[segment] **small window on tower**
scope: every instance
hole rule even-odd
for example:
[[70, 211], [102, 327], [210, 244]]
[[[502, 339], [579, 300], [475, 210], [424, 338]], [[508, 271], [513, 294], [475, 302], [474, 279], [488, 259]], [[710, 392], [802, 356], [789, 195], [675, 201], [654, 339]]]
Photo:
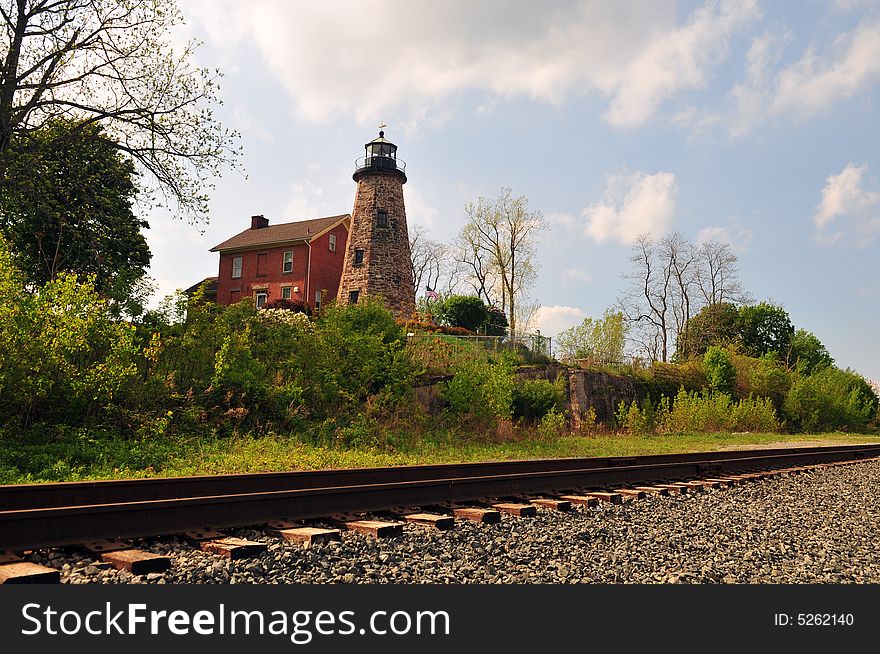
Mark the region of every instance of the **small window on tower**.
[[359, 266], [363, 265], [364, 257], [364, 249], [356, 249], [354, 252], [354, 266]]
[[336, 235], [330, 233], [329, 238], [329, 250], [333, 252], [336, 252]]
[[293, 250], [289, 250], [283, 252], [283, 273], [288, 273], [292, 272], [293, 268]]
[[349, 304], [355, 304], [358, 302], [359, 294], [359, 290], [352, 290], [349, 294]]
[[381, 209], [377, 211], [377, 227], [388, 227], [388, 213], [385, 209]]

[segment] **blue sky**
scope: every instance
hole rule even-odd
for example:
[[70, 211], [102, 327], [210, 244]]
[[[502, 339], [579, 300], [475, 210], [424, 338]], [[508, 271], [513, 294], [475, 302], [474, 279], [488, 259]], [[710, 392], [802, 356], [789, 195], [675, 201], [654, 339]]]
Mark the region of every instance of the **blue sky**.
[[192, 226], [161, 210], [151, 215], [152, 274], [163, 294], [217, 272], [217, 258], [208, 248], [246, 227], [251, 214], [263, 214], [274, 223], [349, 212], [354, 200], [353, 164], [381, 121], [409, 167], [405, 194], [409, 224], [425, 225], [434, 240], [450, 241], [464, 222], [463, 204], [481, 195], [492, 197], [505, 185], [547, 216], [552, 228], [540, 236], [540, 274], [532, 295], [541, 305], [538, 326], [550, 334], [600, 313], [620, 295], [631, 241], [638, 233], [678, 230], [692, 240], [727, 239], [739, 254], [744, 284], [756, 299], [782, 302], [796, 326], [815, 332], [840, 365], [880, 380], [880, 353], [875, 342], [880, 314], [880, 280], [877, 263], [880, 224], [880, 129], [877, 124], [880, 77], [880, 2], [874, 0], [695, 2], [403, 2], [180, 0], [187, 23], [174, 39], [198, 38], [197, 63], [222, 70], [220, 120], [242, 133], [244, 175], [232, 171], [217, 180], [208, 225]]

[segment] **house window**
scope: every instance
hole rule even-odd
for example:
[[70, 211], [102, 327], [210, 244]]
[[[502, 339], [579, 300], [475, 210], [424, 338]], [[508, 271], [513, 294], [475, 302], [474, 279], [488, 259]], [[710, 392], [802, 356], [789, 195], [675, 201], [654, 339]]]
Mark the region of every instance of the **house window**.
[[281, 295], [282, 299], [287, 299], [287, 300], [291, 299], [291, 287], [289, 286], [285, 286], [281, 288]]
[[315, 307], [316, 309], [320, 309], [321, 305], [322, 294], [320, 290], [315, 291]]
[[336, 235], [330, 233], [329, 238], [329, 250], [333, 252], [336, 252]]
[[255, 294], [255, 305], [257, 309], [261, 308], [265, 305], [267, 301], [268, 295], [267, 291], [256, 291]]
[[232, 278], [240, 278], [242, 275], [243, 258], [240, 256], [233, 258], [232, 271]]
[[293, 268], [293, 250], [289, 250], [283, 252], [283, 266], [282, 273], [288, 273], [292, 272]]
[[267, 272], [267, 253], [259, 253], [257, 256], [257, 264], [256, 277], [262, 277], [266, 276]]
[[354, 266], [359, 266], [363, 265], [364, 257], [364, 249], [356, 249], [354, 252]]
[[388, 227], [388, 213], [385, 209], [381, 209], [377, 211], [377, 227]]
[[358, 302], [359, 294], [359, 290], [352, 290], [349, 294], [349, 304], [355, 304]]

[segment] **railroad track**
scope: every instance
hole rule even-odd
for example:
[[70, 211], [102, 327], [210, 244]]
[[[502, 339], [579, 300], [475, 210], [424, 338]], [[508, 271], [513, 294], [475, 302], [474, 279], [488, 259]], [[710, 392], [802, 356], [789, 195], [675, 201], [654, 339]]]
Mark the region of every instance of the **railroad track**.
[[[751, 450], [631, 457], [609, 457], [233, 475], [0, 486], [0, 564], [0, 583], [12, 565], [31, 566], [20, 562], [19, 553], [35, 549], [79, 545], [101, 554], [116, 565], [114, 551], [137, 559], [126, 539], [178, 534], [203, 542], [203, 549], [232, 556], [259, 549], [256, 544], [225, 538], [220, 529], [267, 525], [289, 539], [306, 541], [327, 536], [334, 530], [309, 528], [308, 522], [330, 523], [376, 535], [397, 530], [407, 521], [449, 528], [455, 518], [487, 521], [500, 511], [526, 516], [538, 506], [564, 510], [572, 504], [591, 506], [600, 501], [618, 502], [652, 493], [690, 492], [816, 465], [834, 464], [880, 457], [880, 444], [848, 446]], [[362, 520], [364, 515], [393, 516], [397, 521]], [[131, 570], [130, 560], [119, 564]]]

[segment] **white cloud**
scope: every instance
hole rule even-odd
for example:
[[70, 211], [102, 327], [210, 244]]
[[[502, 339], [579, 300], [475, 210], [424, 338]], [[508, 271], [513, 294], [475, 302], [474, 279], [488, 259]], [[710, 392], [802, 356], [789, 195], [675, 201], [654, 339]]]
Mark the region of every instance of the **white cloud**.
[[557, 334], [561, 331], [569, 328], [582, 322], [586, 314], [581, 309], [569, 306], [554, 305], [552, 306], [543, 306], [538, 309], [532, 324], [544, 335], [552, 336]]
[[698, 245], [708, 242], [724, 242], [730, 244], [734, 251], [741, 253], [746, 252], [753, 238], [753, 231], [734, 222], [731, 226], [713, 226], [702, 228], [698, 233], [696, 241]]
[[754, 38], [747, 55], [746, 79], [731, 90], [730, 95], [736, 107], [730, 116], [730, 134], [734, 137], [742, 136], [769, 118], [791, 115], [807, 118], [828, 110], [834, 103], [855, 96], [880, 80], [880, 20], [864, 20], [854, 29], [835, 38], [829, 52], [820, 55], [812, 45], [794, 62], [778, 71], [773, 71], [793, 37], [788, 29], [769, 30], [759, 37]]
[[632, 127], [644, 124], [657, 110], [661, 102], [680, 91], [704, 87], [707, 83], [709, 71], [726, 58], [730, 38], [740, 28], [757, 18], [760, 12], [754, 0], [742, 2], [706, 3], [691, 16], [686, 25], [658, 36], [632, 60], [624, 68], [619, 77], [609, 85], [614, 88], [614, 95], [606, 117], [611, 124], [621, 127]]
[[573, 214], [564, 212], [551, 212], [544, 215], [548, 222], [555, 226], [557, 225], [567, 230], [577, 229], [579, 226], [578, 218]]
[[329, 210], [327, 203], [323, 196], [323, 188], [317, 186], [307, 179], [299, 183], [293, 184], [291, 188], [291, 197], [285, 209], [285, 216], [292, 221], [306, 220], [341, 213], [338, 208]]
[[644, 125], [672, 95], [705, 86], [713, 69], [725, 59], [731, 37], [760, 14], [756, 0], [709, 0], [682, 21], [672, 0], [641, 1], [567, 0], [551, 4], [497, 0], [415, 3], [404, 0], [338, 1], [331, 3], [293, 3], [276, 0], [192, 0], [184, 7], [190, 19], [199, 24], [224, 58], [244, 48], [255, 48], [305, 117], [315, 121], [331, 119], [335, 114], [353, 115], [362, 122], [374, 122], [395, 111], [411, 130], [443, 122], [443, 110], [427, 109], [462, 91], [477, 91], [484, 94], [477, 111], [488, 111], [499, 98], [524, 97], [555, 105], [592, 92], [610, 99], [606, 120], [620, 128]]
[[405, 194], [405, 200], [406, 214], [408, 226], [419, 224], [430, 228], [434, 226], [437, 213], [437, 210], [426, 201], [419, 189], [410, 183], [406, 185]]
[[770, 106], [770, 111], [777, 114], [787, 111], [808, 116], [825, 110], [834, 102], [842, 98], [848, 98], [880, 78], [880, 21], [861, 23], [853, 32], [839, 37], [834, 44], [834, 53], [828, 57], [817, 56], [812, 50], [808, 50], [800, 60], [780, 73], [776, 81], [777, 91]]
[[816, 238], [821, 243], [828, 244], [836, 242], [847, 236], [855, 237], [862, 247], [873, 241], [874, 237], [880, 234], [880, 192], [865, 188], [863, 178], [867, 170], [867, 165], [858, 166], [850, 162], [840, 174], [829, 176], [822, 191], [822, 199], [813, 217], [816, 228]]
[[642, 233], [660, 235], [670, 227], [674, 213], [677, 190], [675, 174], [660, 172], [650, 175], [641, 172], [612, 175], [608, 180], [603, 201], [588, 205], [582, 213], [587, 222], [584, 233], [598, 242], [615, 241], [629, 244]]
[[591, 276], [586, 272], [577, 268], [568, 268], [563, 272], [562, 279], [567, 284], [586, 284], [591, 282], [592, 280]]

